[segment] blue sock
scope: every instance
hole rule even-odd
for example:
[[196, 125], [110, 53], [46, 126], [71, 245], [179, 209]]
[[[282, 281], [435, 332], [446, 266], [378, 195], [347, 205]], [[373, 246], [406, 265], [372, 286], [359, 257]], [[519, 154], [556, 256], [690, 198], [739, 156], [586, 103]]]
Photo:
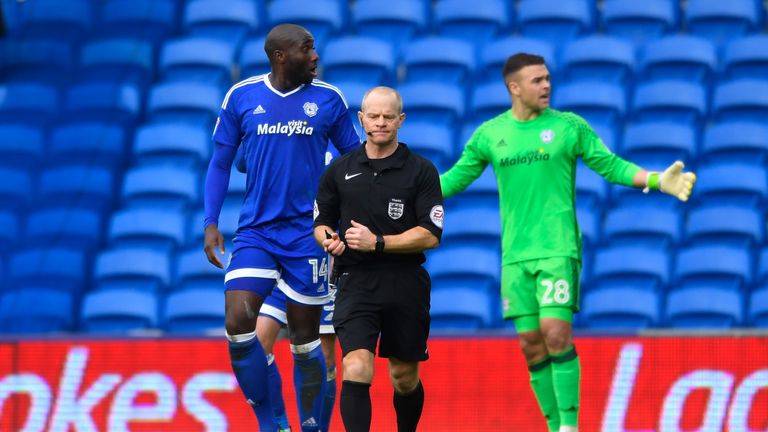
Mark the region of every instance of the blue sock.
[[301, 345], [291, 345], [291, 349], [294, 359], [294, 383], [302, 431], [307, 432], [320, 431], [320, 422], [326, 383], [326, 370], [324, 357], [320, 345], [320, 339], [316, 341]]
[[274, 355], [270, 353], [267, 357], [268, 369], [268, 378], [270, 397], [275, 420], [280, 428], [285, 429], [289, 427], [282, 391], [282, 381], [280, 373], [276, 363], [274, 360]]
[[327, 370], [327, 374], [326, 387], [320, 424], [322, 432], [330, 431], [330, 424], [336, 397], [336, 368], [334, 366]]
[[229, 342], [229, 352], [233, 372], [244, 395], [257, 416], [260, 431], [272, 432], [278, 430], [274, 418], [268, 388], [267, 360], [263, 348], [254, 332], [244, 335], [228, 336]]

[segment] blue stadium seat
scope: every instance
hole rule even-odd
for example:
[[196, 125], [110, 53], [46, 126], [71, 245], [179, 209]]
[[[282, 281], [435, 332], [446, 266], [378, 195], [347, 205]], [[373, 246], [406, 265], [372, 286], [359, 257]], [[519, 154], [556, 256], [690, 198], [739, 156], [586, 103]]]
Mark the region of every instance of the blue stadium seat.
[[608, 0], [604, 2], [602, 13], [602, 25], [606, 34], [623, 38], [631, 42], [636, 46], [641, 46], [651, 40], [659, 38], [676, 30], [677, 24], [677, 0], [648, 0], [641, 2], [634, 0]]
[[451, 129], [441, 126], [429, 123], [419, 123], [406, 121], [398, 133], [398, 139], [408, 145], [411, 150], [423, 156], [432, 161], [441, 173], [454, 160], [453, 155], [453, 136]]
[[[171, 290], [180, 290], [215, 289], [220, 292], [223, 286], [225, 271], [215, 266], [209, 262], [200, 247], [196, 247], [178, 254], [176, 273], [176, 280]], [[202, 223], [197, 221], [198, 230], [202, 232]], [[231, 240], [231, 237], [225, 240]]]
[[492, 297], [488, 292], [470, 285], [466, 287], [438, 288], [432, 292], [430, 313], [431, 323], [431, 329], [435, 330], [450, 331], [475, 330], [485, 327], [489, 327], [494, 320], [494, 314], [492, 310]]
[[230, 44], [221, 40], [208, 37], [191, 36], [165, 41], [160, 54], [160, 76], [163, 81], [170, 82], [175, 81], [213, 83], [219, 85], [222, 89], [230, 87], [232, 83], [232, 67], [235, 56], [235, 48]]
[[414, 122], [418, 121], [431, 122], [448, 127], [453, 127], [458, 124], [464, 114], [464, 97], [463, 90], [460, 86], [440, 83], [421, 82], [417, 83], [404, 84], [398, 88], [402, 96], [406, 112], [409, 119]]
[[344, 21], [344, 15], [342, 9], [346, 2], [331, 0], [280, 0], [270, 2], [268, 6], [269, 27], [282, 23], [292, 23], [304, 26], [313, 36], [317, 50], [322, 52], [322, 45], [328, 41], [332, 35], [338, 32], [342, 32]]
[[37, 287], [43, 287], [72, 292], [80, 292], [84, 289], [87, 266], [85, 254], [81, 251], [74, 250], [67, 245], [61, 245], [53, 246], [49, 243], [48, 245], [26, 249], [16, 252], [9, 259], [8, 282], [11, 286], [19, 289]]
[[68, 331], [73, 330], [75, 313], [74, 312], [75, 299], [72, 293], [58, 290], [36, 288], [27, 290], [17, 290], [4, 293], [0, 299], [0, 329], [6, 333], [21, 333], [32, 334]]
[[0, 121], [4, 123], [22, 123], [34, 126], [44, 126], [56, 117], [60, 113], [62, 103], [59, 91], [55, 86], [49, 84], [35, 83], [12, 82], [4, 85], [0, 84]]
[[474, 0], [470, 8], [464, 0], [439, 0], [434, 7], [434, 21], [438, 34], [449, 37], [453, 37], [474, 43], [476, 46], [480, 46], [496, 37], [509, 27], [509, 18], [508, 4], [501, 0]]
[[271, 69], [268, 57], [264, 49], [265, 37], [259, 37], [257, 38], [249, 39], [245, 41], [239, 55], [240, 76], [242, 80], [253, 76], [269, 73]]
[[35, 0], [26, 9], [21, 34], [26, 38], [54, 39], [66, 41], [70, 44], [77, 45], [94, 24], [94, 2], [87, 0], [72, 0], [67, 2], [66, 7], [62, 7], [61, 2], [54, 0]]
[[210, 130], [190, 124], [153, 123], [143, 125], [137, 129], [133, 146], [133, 155], [139, 165], [170, 165], [178, 167], [195, 168], [203, 167], [208, 162], [211, 150], [210, 137]]
[[635, 54], [633, 45], [623, 39], [607, 36], [594, 35], [574, 40], [566, 45], [563, 52], [563, 67], [565, 79], [571, 81], [597, 81], [605, 83], [624, 84], [630, 83], [633, 77], [635, 65]]
[[697, 201], [704, 203], [725, 204], [733, 204], [750, 207], [762, 206], [768, 197], [768, 181], [764, 168], [753, 164], [741, 163], [720, 163], [700, 167], [697, 173], [697, 183], [692, 198]]
[[352, 19], [358, 35], [382, 39], [392, 43], [396, 54], [402, 52], [404, 47], [417, 35], [425, 30], [427, 23], [427, 10], [421, 1], [405, 0], [391, 0], [384, 2], [377, 0], [360, 0], [356, 2]]
[[764, 238], [764, 217], [760, 210], [743, 207], [718, 205], [694, 209], [689, 212], [686, 227], [686, 242], [699, 245], [710, 244], [726, 244], [748, 249], [761, 244]]
[[63, 40], [43, 40], [7, 38], [1, 42], [3, 47], [2, 58], [2, 70], [0, 76], [7, 82], [34, 82], [59, 86], [67, 84], [71, 78], [75, 63], [74, 47]]
[[[18, 216], [12, 211], [0, 209], [0, 225], [6, 228], [0, 231], [0, 247], [4, 250], [14, 250], [20, 237], [20, 222]], [[2, 260], [0, 260], [0, 279], [5, 279], [4, 271], [2, 273]], [[0, 290], [4, 284], [0, 281]]]
[[762, 286], [760, 289], [753, 291], [749, 300], [748, 323], [756, 327], [764, 329], [768, 327], [768, 289]]
[[709, 286], [692, 286], [671, 292], [667, 297], [665, 319], [670, 327], [682, 329], [700, 328], [705, 329], [727, 329], [739, 326], [743, 320], [743, 300], [738, 292]]
[[606, 214], [603, 229], [606, 242], [613, 246], [623, 245], [627, 246], [634, 245], [650, 247], [662, 250], [668, 250], [679, 243], [681, 239], [681, 217], [679, 212], [671, 208], [622, 206], [614, 208]]
[[599, 226], [601, 218], [599, 208], [594, 209], [592, 208], [578, 206], [576, 212], [577, 222], [581, 233], [582, 239], [585, 249], [594, 247], [595, 245], [599, 244], [601, 235]]
[[509, 57], [514, 54], [522, 52], [542, 56], [550, 73], [555, 74], [559, 68], [556, 59], [555, 48], [549, 41], [537, 39], [515, 36], [507, 37], [486, 43], [482, 48], [480, 54], [480, 64], [479, 66], [481, 78], [486, 81], [496, 81], [503, 82], [502, 77], [503, 66]]
[[463, 207], [485, 207], [494, 209], [498, 211], [499, 205], [498, 184], [492, 168], [488, 166], [480, 176], [476, 179], [460, 194], [449, 199], [446, 203], [446, 207], [452, 208]]
[[123, 334], [131, 332], [135, 332], [157, 327], [158, 323], [158, 297], [152, 293], [127, 289], [108, 289], [89, 293], [84, 296], [80, 317], [80, 330], [89, 333], [110, 333]]
[[706, 91], [704, 87], [690, 82], [669, 80], [665, 81], [655, 81], [638, 85], [635, 92], [631, 115], [635, 120], [643, 122], [653, 121], [679, 123], [695, 126], [699, 126], [705, 117], [707, 112]]
[[141, 114], [142, 106], [142, 97], [140, 89], [137, 85], [126, 82], [86, 82], [71, 86], [67, 89], [65, 97], [65, 120], [79, 121], [84, 120], [102, 121], [119, 124], [128, 127], [133, 127]]
[[626, 95], [622, 86], [605, 82], [581, 81], [566, 84], [556, 88], [554, 92], [554, 106], [563, 111], [573, 111], [585, 118], [590, 123], [600, 123], [612, 125], [617, 125], [624, 117], [626, 110]]
[[176, 33], [178, 29], [181, 2], [174, 0], [109, 0], [101, 9], [101, 17], [98, 33], [105, 37], [124, 37], [140, 39], [150, 42], [155, 47], [169, 36]]
[[198, 203], [197, 174], [192, 170], [167, 166], [148, 166], [146, 167], [135, 167], [126, 172], [122, 192], [122, 197], [128, 206], [137, 207], [152, 207], [160, 209], [183, 209], [188, 205]]
[[128, 247], [102, 251], [96, 257], [93, 276], [94, 289], [98, 290], [111, 289], [126, 289], [156, 293], [168, 287], [171, 281], [170, 257], [167, 252], [148, 248]]
[[648, 43], [644, 48], [640, 64], [640, 73], [646, 80], [681, 80], [695, 82], [703, 84], [711, 81], [718, 64], [716, 48], [710, 41], [698, 37], [686, 35], [673, 35]]
[[759, 35], [737, 39], [727, 45], [725, 51], [723, 59], [723, 72], [725, 76], [731, 79], [740, 79], [744, 78], [763, 79], [768, 75], [768, 37], [764, 33]]
[[323, 80], [331, 82], [343, 80], [354, 81], [372, 86], [393, 83], [396, 63], [392, 47], [384, 41], [368, 37], [348, 36], [329, 41], [322, 55], [323, 71]]
[[[471, 286], [478, 286], [489, 282], [494, 290], [498, 289], [500, 280], [501, 258], [499, 251], [490, 250], [480, 246], [455, 246], [444, 245], [443, 247], [430, 251], [426, 264], [427, 268], [435, 286], [444, 281], [452, 283], [465, 283]], [[434, 288], [433, 293], [438, 290]]]
[[71, 123], [62, 124], [52, 130], [46, 155], [46, 162], [48, 166], [60, 166], [79, 163], [83, 163], [92, 166], [102, 166], [112, 169], [120, 169], [125, 160], [127, 131], [118, 125], [92, 121], [80, 121]]
[[757, 8], [754, 0], [733, 0], [726, 2], [714, 0], [689, 0], [685, 10], [685, 24], [689, 33], [706, 38], [721, 46], [729, 41], [759, 30], [760, 23]]
[[641, 289], [631, 286], [618, 285], [585, 293], [582, 302], [579, 322], [589, 329], [596, 330], [605, 330], [636, 331], [658, 326], [661, 320], [659, 293]]
[[426, 81], [436, 81], [454, 84], [462, 84], [470, 80], [473, 75], [475, 67], [475, 57], [474, 46], [467, 42], [458, 39], [439, 37], [430, 37], [411, 42], [405, 50], [403, 62], [407, 82]]
[[715, 86], [712, 109], [713, 118], [718, 121], [726, 121], [730, 120], [739, 121], [757, 121], [765, 124], [768, 120], [768, 79], [741, 79], [741, 80], [723, 83]]
[[125, 209], [115, 212], [112, 216], [107, 235], [108, 240], [114, 247], [135, 247], [150, 248], [169, 252], [183, 244], [186, 238], [185, 218], [183, 213], [159, 208], [141, 208], [137, 209]]
[[650, 247], [632, 245], [630, 246], [613, 246], [599, 249], [595, 254], [592, 272], [593, 282], [599, 287], [611, 285], [619, 285], [652, 291], [661, 291], [670, 281], [670, 257], [666, 252]]
[[135, 38], [121, 37], [115, 37], [90, 41], [83, 45], [80, 54], [80, 66], [77, 72], [79, 82], [91, 81], [127, 82], [138, 86], [143, 96], [155, 76], [155, 56], [153, 46], [149, 41]]
[[92, 209], [103, 212], [111, 208], [115, 193], [115, 186], [114, 182], [116, 173], [104, 167], [85, 165], [71, 165], [45, 169], [40, 174], [35, 205], [39, 207], [60, 206], [67, 205], [75, 207]]
[[499, 212], [495, 208], [481, 207], [461, 207], [448, 210], [442, 238], [443, 245], [463, 245], [480, 247], [492, 251], [500, 252], [501, 225]]
[[23, 209], [33, 195], [32, 188], [32, 177], [29, 171], [10, 167], [6, 168], [0, 167], [0, 209], [15, 212]]
[[224, 97], [224, 93], [219, 86], [215, 84], [196, 82], [171, 82], [167, 83], [159, 83], [151, 88], [147, 106], [147, 116], [151, 122], [176, 122], [196, 124], [212, 128], [214, 120], [218, 115], [221, 103]]
[[43, 160], [44, 150], [44, 129], [22, 124], [0, 124], [0, 134], [3, 138], [0, 142], [0, 166], [28, 170], [39, 166]]
[[608, 195], [608, 188], [605, 180], [598, 174], [587, 167], [583, 162], [579, 161], [577, 165], [575, 184], [576, 202], [578, 206], [592, 209], [600, 207], [606, 202]]
[[768, 248], [761, 248], [758, 259], [758, 266], [756, 276], [757, 282], [761, 284], [765, 284], [765, 282], [768, 282]]
[[260, 25], [260, 18], [258, 14], [258, 3], [251, 0], [192, 0], [187, 2], [183, 17], [183, 27], [186, 33], [190, 35], [214, 38], [227, 43], [233, 48], [238, 48], [248, 34], [258, 29]]
[[[341, 90], [349, 107], [350, 114], [353, 115], [355, 126], [358, 127], [359, 123], [357, 120], [357, 112], [360, 111], [363, 97], [365, 94], [371, 87], [365, 84], [355, 81], [345, 81], [334, 81], [332, 84]], [[406, 105], [403, 110], [408, 113], [408, 108]]]
[[643, 167], [649, 164], [668, 164], [675, 160], [690, 161], [694, 160], [697, 145], [695, 129], [689, 125], [659, 122], [648, 122], [639, 124], [630, 124], [626, 127], [624, 137], [621, 155]]
[[467, 116], [471, 122], [480, 123], [488, 120], [510, 110], [512, 101], [508, 89], [500, 77], [496, 80], [490, 81], [476, 85], [471, 89], [470, 106]]
[[736, 290], [741, 290], [752, 282], [752, 272], [751, 257], [748, 251], [742, 248], [726, 245], [706, 245], [702, 246], [696, 246], [680, 250], [677, 255], [675, 272], [676, 286], [686, 285], [711, 286]]
[[173, 333], [188, 333], [221, 335], [224, 330], [225, 315], [224, 310], [224, 293], [220, 287], [205, 289], [196, 289], [170, 293], [166, 299], [161, 325], [167, 331]]
[[518, 7], [518, 19], [520, 32], [524, 36], [545, 39], [557, 46], [590, 32], [593, 26], [592, 18], [593, 18], [589, 3], [585, 0], [521, 0]]
[[768, 161], [768, 126], [758, 122], [733, 121], [711, 125], [705, 132], [702, 145], [702, 160], [710, 164], [718, 162], [735, 162], [765, 165]]
[[24, 232], [24, 240], [26, 245], [41, 247], [48, 246], [65, 247], [88, 253], [92, 252], [101, 244], [103, 236], [103, 215], [99, 212], [92, 209], [72, 207], [54, 207], [45, 209], [40, 209], [32, 212], [27, 215]]

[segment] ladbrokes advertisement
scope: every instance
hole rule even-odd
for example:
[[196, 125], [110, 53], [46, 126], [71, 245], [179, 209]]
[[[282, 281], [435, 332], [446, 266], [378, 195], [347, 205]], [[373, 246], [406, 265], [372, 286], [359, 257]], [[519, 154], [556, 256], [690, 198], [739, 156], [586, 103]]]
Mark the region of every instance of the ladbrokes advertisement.
[[[212, 339], [165, 339], [157, 340], [49, 340], [0, 343], [0, 431], [89, 431], [255, 431], [259, 428], [230, 371], [225, 341]], [[575, 340], [582, 366], [581, 431], [628, 432], [718, 431], [741, 432], [768, 431], [768, 337], [665, 337], [643, 338], [593, 337]], [[546, 431], [528, 382], [528, 374], [515, 338], [435, 338], [429, 343], [430, 358], [421, 369], [427, 399], [419, 431]], [[386, 361], [377, 360], [375, 380], [371, 391], [374, 412], [372, 431], [396, 431]], [[292, 362], [286, 341], [277, 344], [275, 353], [283, 377], [285, 397], [294, 429], [298, 430], [291, 376]], [[337, 407], [330, 430], [343, 431]]]

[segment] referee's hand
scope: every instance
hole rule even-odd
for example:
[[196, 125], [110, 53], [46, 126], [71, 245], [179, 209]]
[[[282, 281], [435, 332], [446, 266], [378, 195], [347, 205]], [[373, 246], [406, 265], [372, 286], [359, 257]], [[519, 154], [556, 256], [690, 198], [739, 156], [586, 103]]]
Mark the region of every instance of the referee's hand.
[[206, 255], [209, 262], [219, 268], [224, 268], [220, 258], [216, 255], [217, 247], [222, 256], [225, 254], [224, 241], [223, 236], [218, 228], [216, 224], [210, 224], [205, 228], [204, 249]]
[[353, 220], [351, 220], [351, 226], [345, 233], [345, 237], [347, 244], [351, 249], [363, 252], [372, 252], [375, 250], [376, 242], [376, 236], [364, 225], [360, 224]]
[[323, 240], [322, 245], [325, 251], [330, 254], [334, 256], [338, 256], [342, 254], [345, 250], [346, 246], [339, 236], [335, 231], [328, 236], [328, 232], [326, 232], [326, 239]]

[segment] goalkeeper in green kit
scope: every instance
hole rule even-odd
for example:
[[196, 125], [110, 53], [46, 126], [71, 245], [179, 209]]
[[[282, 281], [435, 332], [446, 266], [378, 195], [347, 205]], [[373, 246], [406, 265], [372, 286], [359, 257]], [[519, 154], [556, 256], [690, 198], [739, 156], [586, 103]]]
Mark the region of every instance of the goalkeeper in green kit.
[[573, 113], [557, 111], [549, 108], [550, 76], [542, 57], [522, 53], [510, 56], [503, 68], [503, 77], [512, 100], [512, 108], [479, 126], [466, 145], [460, 158], [453, 167], [440, 177], [443, 194], [446, 198], [461, 192], [480, 175], [489, 163], [493, 166], [499, 189], [502, 230], [502, 269], [501, 294], [504, 319], [512, 319], [529, 369], [531, 385], [550, 431], [575, 432], [578, 426], [580, 363], [572, 338], [572, 320], [579, 307], [579, 276], [581, 268], [581, 236], [575, 216], [574, 189], [577, 157], [581, 157], [588, 167], [612, 183], [664, 192], [684, 201], [688, 199], [695, 181], [695, 174], [682, 171], [683, 163], [678, 161], [661, 173], [649, 172], [617, 156], [608, 150], [585, 120]]

